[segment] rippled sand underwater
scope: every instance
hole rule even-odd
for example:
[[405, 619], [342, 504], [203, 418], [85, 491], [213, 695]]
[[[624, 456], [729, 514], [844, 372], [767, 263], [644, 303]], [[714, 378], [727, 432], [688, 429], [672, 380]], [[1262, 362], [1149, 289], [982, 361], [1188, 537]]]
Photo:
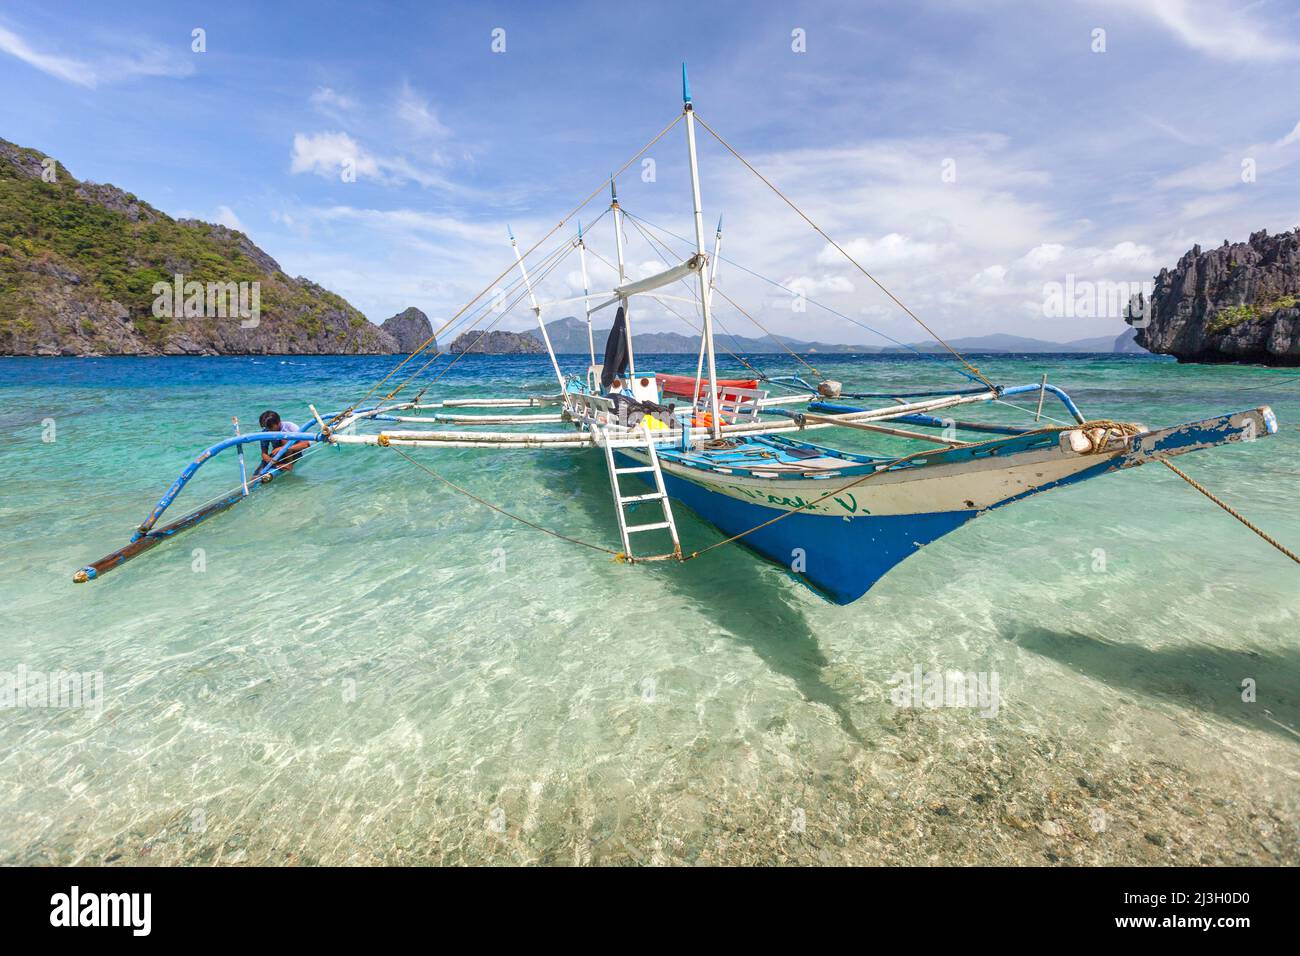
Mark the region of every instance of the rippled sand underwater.
[[[122, 544], [191, 454], [269, 405], [294, 418], [306, 401], [347, 402], [387, 367], [386, 359], [0, 360], [0, 602], [0, 671], [102, 673], [104, 694], [93, 708], [0, 708], [0, 863], [1176, 863], [1295, 864], [1300, 854], [1300, 571], [1164, 469], [1144, 468], [1042, 496], [983, 518], [917, 553], [853, 606], [835, 607], [740, 547], [682, 566], [628, 567], [528, 529], [459, 496], [391, 453], [322, 449], [269, 492], [90, 585], [72, 585], [72, 571]], [[1165, 424], [1271, 402], [1283, 424], [1278, 437], [1183, 458], [1179, 464], [1284, 542], [1300, 545], [1300, 387], [1295, 370], [1183, 366], [1144, 359], [981, 359], [1002, 382], [1034, 381], [1043, 369], [1091, 414]], [[442, 452], [435, 466], [486, 499], [586, 541], [617, 540], [603, 465], [595, 455]], [[997, 676], [997, 706], [896, 707], [890, 692], [916, 671]], [[544, 358], [466, 359], [447, 379], [458, 395], [546, 391]], [[823, 358], [823, 372], [867, 388], [950, 381], [911, 361]], [[195, 504], [234, 481], [235, 459], [221, 456], [176, 507]], [[681, 518], [687, 548], [718, 540], [707, 524]]]

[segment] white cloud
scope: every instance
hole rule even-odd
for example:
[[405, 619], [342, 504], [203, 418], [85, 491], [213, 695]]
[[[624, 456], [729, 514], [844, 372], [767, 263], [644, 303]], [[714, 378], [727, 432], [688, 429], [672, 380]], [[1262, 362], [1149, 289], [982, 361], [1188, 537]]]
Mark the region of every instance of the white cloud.
[[319, 87], [312, 94], [310, 98], [311, 103], [321, 108], [333, 108], [345, 111], [352, 111], [357, 105], [356, 100], [329, 87]]
[[234, 211], [228, 205], [219, 205], [216, 210], [216, 222], [233, 230], [242, 231], [246, 231], [244, 226]]
[[96, 78], [93, 70], [85, 63], [72, 59], [41, 53], [33, 49], [20, 37], [0, 26], [0, 51], [7, 53], [52, 76], [79, 85], [90, 87], [96, 86]]
[[828, 274], [824, 274], [818, 277], [803, 275], [790, 278], [781, 283], [784, 287], [794, 293], [803, 295], [807, 297], [818, 297], [824, 294], [844, 294], [853, 292], [855, 288], [852, 282], [844, 276]]
[[194, 72], [193, 63], [175, 58], [173, 52], [157, 49], [130, 54], [113, 54], [101, 57], [92, 62], [40, 52], [14, 32], [0, 26], [0, 52], [8, 53], [46, 74], [76, 85], [91, 88], [104, 84], [140, 76], [186, 76]]
[[1092, 253], [1091, 268], [1099, 272], [1148, 272], [1156, 266], [1155, 252], [1151, 247], [1124, 240], [1108, 249], [1099, 250]]
[[[439, 215], [408, 209], [376, 209], [338, 205], [329, 207], [310, 209], [298, 213], [297, 219], [310, 219], [323, 222], [361, 224], [388, 232], [417, 233], [447, 237], [493, 245], [501, 251], [501, 255], [507, 255], [509, 247], [504, 226], [500, 224], [477, 225], [460, 218]], [[286, 218], [293, 218], [283, 211], [279, 214]]]
[[312, 173], [328, 179], [340, 178], [345, 163], [350, 165], [358, 180], [365, 179], [389, 186], [397, 186], [412, 182], [424, 187], [467, 196], [474, 195], [474, 190], [456, 184], [440, 173], [418, 165], [401, 155], [379, 155], [366, 148], [350, 135], [340, 130], [310, 134], [294, 133], [290, 170], [293, 174]]
[[999, 295], [1007, 291], [1009, 270], [1005, 267], [1000, 265], [992, 265], [982, 270], [970, 278], [968, 285], [973, 292], [982, 295]]
[[[909, 236], [894, 232], [875, 240], [860, 237], [841, 244], [844, 250], [866, 269], [922, 262], [934, 259], [940, 250], [937, 244], [918, 241]], [[824, 265], [845, 265], [845, 258], [829, 243], [817, 254], [817, 263]]]
[[1201, 197], [1184, 203], [1181, 209], [1182, 219], [1198, 219], [1225, 211], [1238, 203], [1239, 197], [1229, 193]]
[[424, 138], [443, 139], [450, 135], [450, 130], [441, 122], [428, 101], [416, 93], [409, 84], [404, 83], [398, 93], [395, 108], [398, 120], [404, 124], [408, 132]]
[[291, 161], [291, 172], [295, 174], [309, 172], [328, 178], [339, 178], [345, 166], [351, 166], [359, 178], [364, 177], [377, 179], [381, 177], [379, 163], [350, 136], [343, 132], [309, 134], [295, 133]]
[[1220, 0], [1107, 0], [1112, 4], [1122, 4], [1125, 9], [1139, 13], [1163, 26], [1189, 47], [1215, 58], [1233, 61], [1276, 61], [1300, 57], [1300, 46], [1282, 39], [1279, 25], [1261, 22], [1252, 11], [1253, 4]]
[[1017, 266], [1032, 270], [1040, 270], [1059, 261], [1064, 253], [1065, 247], [1058, 243], [1042, 243], [1032, 249], [1019, 260]]
[[1224, 153], [1218, 156], [1159, 179], [1156, 184], [1159, 188], [1210, 191], [1227, 189], [1243, 183], [1243, 175], [1248, 164], [1257, 179], [1286, 168], [1300, 160], [1300, 122], [1278, 140], [1257, 143]]

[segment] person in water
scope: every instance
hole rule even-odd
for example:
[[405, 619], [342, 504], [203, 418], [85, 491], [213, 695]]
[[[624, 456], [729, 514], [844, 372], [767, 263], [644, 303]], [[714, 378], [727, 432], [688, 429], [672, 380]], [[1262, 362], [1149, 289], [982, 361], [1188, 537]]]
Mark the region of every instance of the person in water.
[[[285, 472], [291, 471], [294, 463], [300, 459], [303, 451], [309, 447], [309, 442], [303, 441], [293, 442], [277, 460], [277, 455], [290, 442], [265, 440], [261, 442], [262, 463], [258, 470], [259, 474], [272, 467]], [[294, 433], [300, 431], [299, 425], [291, 422], [282, 421], [278, 413], [272, 410], [263, 411], [258, 420], [263, 432], [281, 432]]]

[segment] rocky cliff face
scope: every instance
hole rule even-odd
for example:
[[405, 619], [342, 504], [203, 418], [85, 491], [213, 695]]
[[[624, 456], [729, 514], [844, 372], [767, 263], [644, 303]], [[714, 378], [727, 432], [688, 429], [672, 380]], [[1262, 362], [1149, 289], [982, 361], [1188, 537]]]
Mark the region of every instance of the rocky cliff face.
[[[391, 336], [397, 346], [396, 353], [409, 354], [418, 349], [433, 336], [433, 330], [429, 319], [422, 311], [414, 307], [408, 308], [384, 321], [380, 326], [381, 330]], [[428, 345], [430, 354], [437, 351], [436, 340]]]
[[[400, 351], [397, 341], [339, 296], [302, 277], [291, 278], [243, 233], [195, 220], [175, 220], [115, 186], [79, 181], [50, 158], [0, 139], [0, 355], [310, 354], [393, 353]], [[165, 284], [173, 287], [163, 304], [158, 290]], [[179, 295], [174, 294], [177, 275], [183, 276]]]
[[492, 331], [485, 333], [471, 330], [460, 335], [451, 343], [449, 351], [453, 353], [465, 352], [499, 354], [537, 354], [546, 352], [544, 346], [528, 334], [505, 331]]
[[1197, 245], [1180, 259], [1173, 270], [1163, 269], [1155, 278], [1151, 302], [1146, 306], [1147, 317], [1130, 315], [1126, 320], [1136, 328], [1136, 342], [1151, 352], [1173, 355], [1186, 362], [1244, 362], [1292, 366], [1300, 365], [1300, 228], [1271, 237], [1263, 230], [1251, 235], [1246, 243], [1228, 244], [1206, 252]]

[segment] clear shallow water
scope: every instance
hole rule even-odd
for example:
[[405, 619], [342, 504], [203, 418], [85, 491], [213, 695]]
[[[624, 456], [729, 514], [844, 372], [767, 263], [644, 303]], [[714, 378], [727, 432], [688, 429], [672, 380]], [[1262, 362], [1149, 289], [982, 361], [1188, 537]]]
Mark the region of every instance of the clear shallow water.
[[[270, 405], [301, 422], [302, 404], [345, 405], [391, 365], [387, 358], [0, 360], [0, 670], [103, 672], [103, 709], [0, 708], [0, 862], [1162, 862], [1295, 863], [1300, 782], [1300, 571], [1164, 469], [1145, 468], [1044, 495], [975, 522], [911, 557], [854, 606], [836, 608], [739, 547], [681, 567], [628, 567], [525, 528], [464, 499], [390, 452], [323, 449], [262, 496], [87, 586], [70, 583], [73, 570], [121, 545], [191, 454]], [[1184, 468], [1294, 549], [1300, 541], [1300, 384], [1294, 370], [1184, 366], [1144, 358], [984, 357], [979, 365], [1007, 384], [1032, 381], [1044, 370], [1090, 415], [1165, 424], [1269, 402], [1283, 422], [1279, 437], [1180, 459]], [[442, 451], [436, 467], [486, 499], [586, 541], [617, 540], [603, 467], [592, 455]], [[995, 718], [968, 708], [898, 709], [888, 697], [894, 673], [927, 670], [997, 673], [1001, 705]], [[546, 362], [534, 357], [472, 358], [451, 370], [443, 395], [548, 391]], [[928, 361], [819, 356], [819, 368], [859, 389], [954, 382]], [[237, 471], [229, 452], [202, 470], [176, 513], [230, 486]], [[687, 548], [717, 540], [708, 525], [682, 519]], [[1257, 702], [1241, 702], [1242, 679], [1257, 681]], [[42, 442], [44, 419], [55, 420], [56, 441]]]

